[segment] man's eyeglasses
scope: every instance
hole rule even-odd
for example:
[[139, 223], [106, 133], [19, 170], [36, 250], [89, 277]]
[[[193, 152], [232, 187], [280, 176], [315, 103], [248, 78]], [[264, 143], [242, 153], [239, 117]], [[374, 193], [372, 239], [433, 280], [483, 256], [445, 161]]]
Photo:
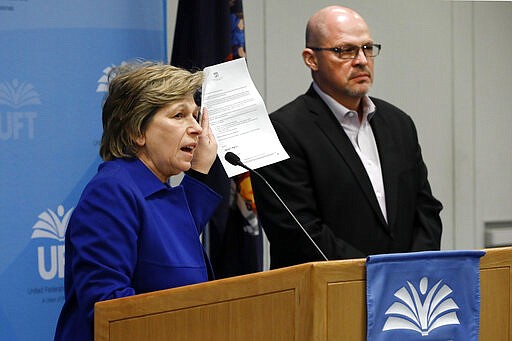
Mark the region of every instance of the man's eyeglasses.
[[374, 57], [378, 55], [381, 49], [381, 44], [364, 44], [366, 45], [359, 46], [349, 45], [337, 47], [329, 47], [331, 48], [323, 47], [306, 47], [316, 51], [331, 51], [337, 54], [340, 59], [355, 59], [359, 54], [361, 48], [366, 58], [367, 57]]

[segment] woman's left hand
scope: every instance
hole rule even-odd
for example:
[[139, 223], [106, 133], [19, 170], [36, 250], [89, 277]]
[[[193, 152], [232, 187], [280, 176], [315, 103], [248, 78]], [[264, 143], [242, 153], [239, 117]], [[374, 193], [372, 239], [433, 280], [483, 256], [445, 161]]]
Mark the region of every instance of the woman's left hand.
[[198, 146], [194, 152], [194, 156], [192, 160], [191, 168], [196, 171], [205, 174], [207, 174], [216, 158], [217, 154], [217, 142], [212, 132], [210, 127], [208, 113], [206, 109], [207, 108], [203, 108], [203, 113], [202, 118], [200, 123], [202, 128], [202, 131], [198, 139]]

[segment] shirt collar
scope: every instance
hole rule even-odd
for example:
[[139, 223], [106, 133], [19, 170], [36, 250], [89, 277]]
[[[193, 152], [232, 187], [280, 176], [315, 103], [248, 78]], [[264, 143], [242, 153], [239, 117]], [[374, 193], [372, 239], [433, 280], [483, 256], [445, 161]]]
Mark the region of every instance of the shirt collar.
[[[313, 87], [322, 99], [336, 116], [341, 116], [341, 118], [354, 111], [347, 108], [338, 102], [330, 96], [321, 90], [319, 86], [313, 81]], [[376, 108], [374, 104], [371, 100], [369, 96], [365, 95], [362, 99], [363, 107], [363, 114], [367, 115], [369, 122], [376, 112]]]

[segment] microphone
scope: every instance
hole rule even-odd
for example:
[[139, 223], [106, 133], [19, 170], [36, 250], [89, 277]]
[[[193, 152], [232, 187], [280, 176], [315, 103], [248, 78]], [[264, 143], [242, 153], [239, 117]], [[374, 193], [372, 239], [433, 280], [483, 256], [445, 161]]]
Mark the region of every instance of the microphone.
[[245, 169], [259, 177], [267, 186], [272, 192], [296, 223], [301, 229], [311, 242], [324, 259], [326, 262], [328, 259], [316, 243], [291, 211], [274, 189], [268, 182], [260, 173], [245, 165], [240, 159], [237, 155], [232, 152], [227, 152], [225, 155], [225, 160], [231, 164], [235, 166], [239, 166]]

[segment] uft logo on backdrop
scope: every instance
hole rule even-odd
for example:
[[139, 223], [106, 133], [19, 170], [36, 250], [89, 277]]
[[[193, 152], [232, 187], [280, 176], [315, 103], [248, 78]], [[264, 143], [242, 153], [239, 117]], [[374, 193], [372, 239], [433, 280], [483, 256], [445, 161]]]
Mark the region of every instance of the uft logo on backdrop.
[[[9, 82], [0, 82], [0, 140], [16, 140], [21, 138], [34, 139], [34, 123], [37, 116], [37, 112], [27, 110], [23, 110], [24, 107], [41, 104], [39, 93], [34, 88], [32, 84], [15, 79]], [[2, 105], [9, 107], [7, 111], [2, 110]]]
[[50, 280], [56, 277], [60, 278], [64, 278], [64, 256], [65, 248], [64, 244], [65, 234], [69, 220], [74, 208], [69, 209], [66, 213], [63, 205], [58, 205], [56, 212], [49, 209], [39, 214], [37, 222], [33, 225], [31, 239], [36, 239], [41, 238], [55, 240], [54, 245], [49, 246], [37, 246], [38, 271], [41, 278], [45, 280]]
[[[38, 219], [32, 227], [32, 232], [31, 239], [44, 239], [46, 243], [37, 247], [37, 263], [38, 273], [41, 279], [48, 281], [57, 278], [64, 278], [65, 233], [74, 207], [66, 211], [63, 205], [59, 205], [55, 211], [49, 208], [39, 214]], [[5, 104], [15, 108], [19, 108], [31, 104], [40, 104], [39, 96], [30, 84], [21, 83], [16, 80], [10, 83], [12, 84], [0, 83], [0, 104]], [[102, 71], [102, 75], [98, 80], [96, 92], [108, 92], [108, 76], [114, 65], [106, 67]], [[3, 131], [2, 120], [0, 120], [0, 139], [1, 141]], [[21, 124], [17, 123], [13, 126], [18, 126]], [[8, 132], [12, 135], [12, 129]], [[47, 244], [49, 239], [51, 245]], [[124, 60], [121, 64], [126, 64]], [[34, 118], [37, 113], [33, 113]]]
[[114, 66], [110, 66], [108, 67], [104, 68], [102, 76], [98, 80], [98, 85], [96, 91], [97, 92], [108, 92], [108, 78], [109, 74], [113, 67]]
[[[96, 92], [102, 92], [107, 93], [108, 91], [108, 87], [109, 75], [111, 71], [115, 66], [114, 64], [103, 69], [102, 75], [98, 80], [98, 85], [96, 89]], [[126, 61], [122, 61], [120, 65], [123, 65], [127, 63]]]

